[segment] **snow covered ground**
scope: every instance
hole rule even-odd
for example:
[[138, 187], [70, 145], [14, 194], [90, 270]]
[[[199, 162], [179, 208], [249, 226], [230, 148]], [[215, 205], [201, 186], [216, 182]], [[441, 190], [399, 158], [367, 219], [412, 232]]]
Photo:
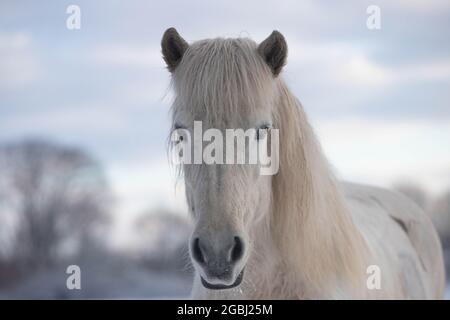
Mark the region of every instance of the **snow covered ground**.
[[[57, 277], [53, 274], [45, 273], [29, 279], [17, 287], [0, 291], [0, 299], [189, 299], [192, 280], [185, 277], [172, 274], [156, 273], [150, 273], [147, 271], [138, 270], [128, 271], [117, 274], [113, 277], [98, 276], [83, 282], [81, 290], [68, 290], [65, 286], [65, 275]], [[445, 299], [450, 300], [450, 284], [448, 284], [445, 295]]]
[[[134, 264], [111, 263], [110, 261], [104, 261], [104, 263], [92, 265], [82, 265], [81, 290], [69, 290], [66, 286], [67, 275], [64, 267], [58, 267], [33, 275], [12, 287], [0, 289], [0, 299], [187, 299], [190, 295], [192, 280], [190, 276], [182, 273], [149, 270]], [[450, 300], [450, 283], [448, 283], [445, 294], [445, 299]]]
[[67, 289], [66, 282], [68, 276], [63, 268], [57, 268], [40, 273], [31, 277], [12, 287], [3, 289], [0, 293], [0, 299], [169, 299], [188, 298], [191, 289], [192, 281], [188, 276], [182, 274], [151, 271], [133, 266], [125, 266], [122, 268], [93, 268], [81, 267], [82, 272], [81, 285], [81, 290], [71, 290]]

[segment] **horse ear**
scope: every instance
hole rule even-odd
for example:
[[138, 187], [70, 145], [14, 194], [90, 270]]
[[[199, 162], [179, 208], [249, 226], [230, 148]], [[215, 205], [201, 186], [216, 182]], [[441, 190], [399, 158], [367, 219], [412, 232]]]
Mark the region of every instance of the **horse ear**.
[[170, 72], [174, 71], [180, 62], [185, 52], [189, 46], [187, 42], [180, 36], [175, 28], [170, 28], [165, 31], [161, 43], [163, 57], [165, 61]]
[[273, 31], [270, 36], [261, 43], [258, 47], [258, 51], [273, 72], [274, 76], [278, 76], [286, 62], [287, 54], [287, 44], [284, 37], [281, 33], [277, 31]]

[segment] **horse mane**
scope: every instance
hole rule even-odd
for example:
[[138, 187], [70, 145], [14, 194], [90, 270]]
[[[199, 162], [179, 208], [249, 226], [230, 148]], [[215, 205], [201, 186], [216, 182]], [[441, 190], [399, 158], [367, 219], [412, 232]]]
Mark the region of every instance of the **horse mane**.
[[178, 95], [173, 104], [174, 117], [180, 104], [186, 104], [193, 108], [194, 114], [207, 115], [209, 120], [216, 125], [231, 114], [238, 115], [243, 110], [239, 108], [246, 107], [250, 113], [260, 107], [262, 102], [267, 104], [267, 100], [272, 100], [268, 93], [273, 92], [274, 82], [268, 67], [261, 58], [256, 55], [257, 45], [254, 41], [244, 38], [231, 39], [217, 38], [198, 41], [190, 45], [183, 57], [183, 61], [173, 74], [172, 83]]
[[347, 283], [346, 290], [353, 288], [363, 289], [368, 250], [361, 235], [352, 221], [339, 186], [324, 155], [300, 103], [290, 92], [283, 80], [278, 79], [278, 88], [280, 93], [275, 125], [280, 131], [280, 169], [273, 179], [273, 206], [272, 219], [275, 241], [282, 251], [283, 257], [290, 259], [289, 263], [302, 273], [305, 288], [312, 288], [313, 292], [306, 293], [312, 295], [318, 292], [330, 292], [329, 284]]
[[[191, 44], [185, 53], [182, 62], [173, 73], [173, 84], [177, 93], [173, 106], [173, 116], [177, 113], [179, 104], [187, 104], [194, 109], [194, 114], [207, 114], [210, 121], [219, 121], [231, 113], [239, 113], [239, 107], [256, 108], [262, 103], [273, 103], [277, 105], [274, 116], [274, 128], [279, 129], [280, 135], [280, 170], [272, 179], [272, 211], [269, 217], [272, 237], [281, 252], [286, 268], [302, 278], [303, 288], [307, 296], [322, 296], [327, 292], [338, 290], [340, 283], [342, 291], [357, 288], [363, 289], [368, 250], [362, 237], [352, 221], [339, 186], [327, 162], [301, 105], [291, 93], [280, 76], [275, 78], [263, 60], [257, 53], [257, 44], [249, 39], [223, 39], [219, 38], [200, 41]], [[339, 292], [334, 292], [335, 296], [339, 296]]]

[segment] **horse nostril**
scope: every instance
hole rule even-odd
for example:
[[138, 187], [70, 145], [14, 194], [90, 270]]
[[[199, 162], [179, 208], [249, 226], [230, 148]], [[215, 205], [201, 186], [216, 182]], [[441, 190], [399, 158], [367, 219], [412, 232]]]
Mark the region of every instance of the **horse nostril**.
[[204, 255], [200, 246], [200, 240], [199, 238], [195, 238], [193, 243], [192, 250], [193, 257], [197, 262], [201, 264], [205, 263], [205, 259]]
[[236, 262], [240, 259], [242, 258], [244, 250], [243, 242], [240, 237], [236, 236], [234, 238], [234, 245], [231, 252], [231, 262]]

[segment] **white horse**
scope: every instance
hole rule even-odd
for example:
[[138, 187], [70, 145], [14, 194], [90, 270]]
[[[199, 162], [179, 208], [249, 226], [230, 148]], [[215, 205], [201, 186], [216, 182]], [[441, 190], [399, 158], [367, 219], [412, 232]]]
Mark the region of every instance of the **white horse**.
[[372, 298], [403, 299], [414, 298], [437, 299], [442, 297], [445, 283], [444, 269], [440, 243], [430, 220], [416, 205], [402, 195], [378, 188], [337, 182], [324, 156], [299, 102], [290, 92], [280, 75], [287, 58], [287, 45], [281, 33], [275, 31], [259, 45], [250, 39], [209, 39], [188, 44], [173, 27], [165, 32], [162, 41], [163, 56], [171, 73], [175, 96], [172, 108], [174, 127], [192, 130], [194, 120], [202, 121], [204, 128], [262, 128], [262, 124], [270, 123], [280, 133], [279, 172], [273, 176], [259, 175], [257, 165], [185, 164], [182, 169], [184, 175], [187, 200], [195, 225], [190, 242], [190, 255], [196, 271], [192, 294], [194, 298], [306, 299]]

